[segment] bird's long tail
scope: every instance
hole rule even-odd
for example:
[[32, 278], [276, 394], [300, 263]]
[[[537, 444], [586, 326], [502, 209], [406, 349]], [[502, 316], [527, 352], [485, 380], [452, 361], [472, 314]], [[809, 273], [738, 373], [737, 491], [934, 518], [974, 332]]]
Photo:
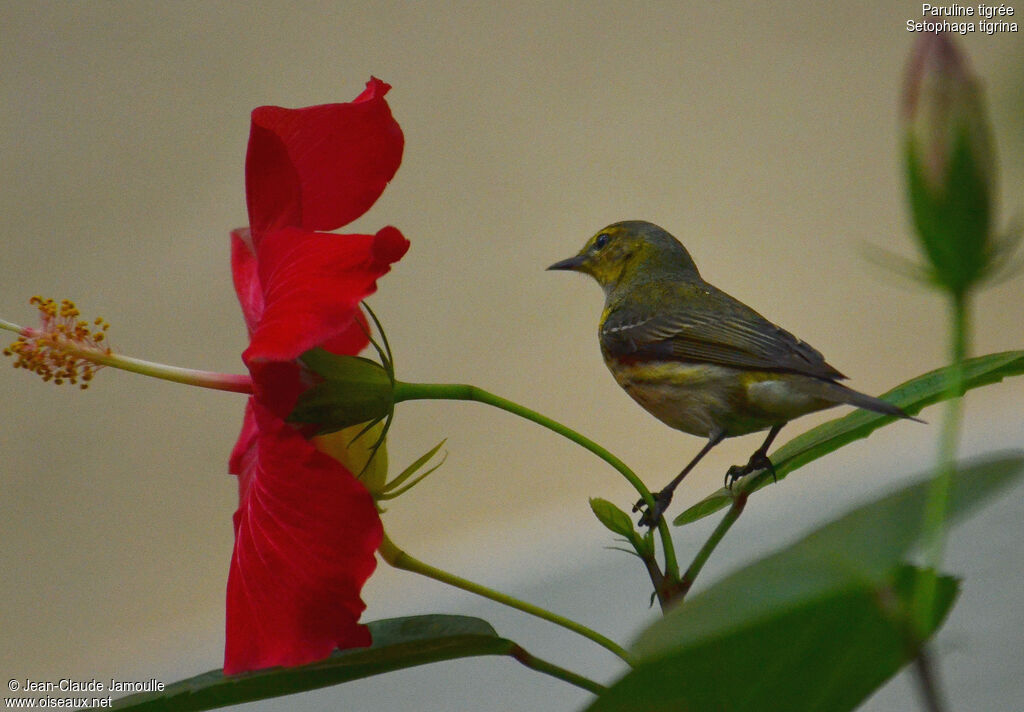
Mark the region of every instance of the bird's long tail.
[[913, 420], [917, 422], [925, 422], [908, 414], [901, 408], [878, 398], [856, 391], [838, 383], [833, 383], [841, 390], [844, 397], [842, 402], [861, 408], [875, 412], [907, 419]]

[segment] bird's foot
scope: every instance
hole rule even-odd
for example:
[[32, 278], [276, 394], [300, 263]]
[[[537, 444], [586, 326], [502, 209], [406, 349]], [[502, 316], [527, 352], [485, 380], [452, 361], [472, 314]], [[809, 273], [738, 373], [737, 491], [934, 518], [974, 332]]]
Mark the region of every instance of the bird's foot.
[[632, 512], [643, 512], [638, 525], [653, 528], [657, 526], [663, 514], [667, 509], [672, 500], [672, 490], [664, 490], [653, 494], [655, 505], [653, 508], [648, 508], [644, 499], [640, 499], [632, 508]]
[[775, 467], [765, 453], [759, 450], [753, 454], [746, 465], [742, 466], [735, 466], [730, 467], [725, 476], [724, 484], [726, 488], [731, 490], [736, 481], [755, 471], [767, 469], [771, 474], [774, 482], [777, 482]]

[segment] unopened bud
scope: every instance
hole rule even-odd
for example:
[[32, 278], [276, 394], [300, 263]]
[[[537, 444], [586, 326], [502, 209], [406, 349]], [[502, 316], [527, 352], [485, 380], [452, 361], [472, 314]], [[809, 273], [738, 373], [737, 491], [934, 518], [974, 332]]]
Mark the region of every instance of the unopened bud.
[[329, 434], [313, 437], [312, 442], [317, 449], [340, 462], [359, 479], [375, 498], [383, 492], [388, 474], [388, 458], [386, 444], [382, 438], [385, 421], [381, 421], [367, 428], [365, 424], [353, 425]]
[[391, 373], [378, 363], [362, 357], [338, 355], [319, 349], [314, 349], [301, 356], [302, 362], [312, 371], [323, 379], [300, 397], [288, 420], [292, 422], [317, 424], [320, 435], [362, 423], [372, 422], [390, 417], [394, 407], [394, 381]]
[[908, 65], [905, 81], [902, 112], [909, 194], [914, 222], [924, 251], [932, 266], [933, 276], [944, 288], [961, 294], [984, 276], [991, 259], [992, 199], [995, 171], [990, 132], [978, 82], [971, 73], [965, 58], [946, 34], [923, 33], [918, 40]]

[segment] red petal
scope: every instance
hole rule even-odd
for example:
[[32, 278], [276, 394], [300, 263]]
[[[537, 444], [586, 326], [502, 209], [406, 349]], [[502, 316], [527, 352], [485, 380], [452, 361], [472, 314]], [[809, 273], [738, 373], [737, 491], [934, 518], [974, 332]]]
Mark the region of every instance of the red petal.
[[256, 361], [251, 364], [249, 368], [252, 379], [255, 400], [284, 420], [293, 409], [300, 395], [313, 385], [308, 372], [304, 371], [296, 361]]
[[263, 311], [263, 297], [257, 272], [257, 263], [249, 228], [239, 228], [231, 232], [231, 265], [234, 287], [239, 300], [250, 336], [254, 331]]
[[294, 228], [287, 228], [268, 234], [257, 247], [258, 274], [263, 291], [264, 306], [262, 315], [243, 358], [251, 370], [257, 361], [287, 361], [295, 359], [309, 349], [326, 343], [336, 350], [355, 354], [368, 343], [367, 337], [356, 333], [359, 302], [376, 290], [376, 279], [389, 271], [391, 262], [401, 257], [409, 244], [396, 228], [386, 227], [375, 235], [341, 235], [305, 232]]
[[224, 673], [231, 674], [272, 666], [296, 666], [324, 658], [335, 649], [370, 645], [369, 631], [357, 622], [365, 606], [360, 597], [361, 588], [376, 566], [374, 553], [382, 538], [382, 526], [369, 492], [339, 463], [321, 452], [256, 402], [253, 408], [258, 435], [244, 451], [238, 453], [240, 504], [235, 516], [235, 542], [227, 588], [227, 619]]
[[[246, 470], [246, 462], [255, 447], [258, 434], [258, 429], [255, 418], [254, 408], [255, 402], [254, 398], [250, 397], [247, 402], [241, 431], [229, 459], [229, 473], [239, 475]], [[240, 492], [239, 499], [243, 499], [244, 493]]]
[[250, 221], [257, 246], [270, 231], [285, 227], [298, 227], [310, 231], [336, 229], [356, 219], [372, 206], [396, 172], [401, 161], [405, 138], [384, 97], [390, 86], [373, 77], [363, 93], [353, 102], [295, 109], [267, 106], [254, 109], [246, 163], [246, 190]]
[[349, 326], [335, 336], [328, 339], [319, 346], [335, 354], [348, 355], [356, 355], [368, 345], [369, 324], [366, 317], [361, 311], [357, 310], [355, 318]]

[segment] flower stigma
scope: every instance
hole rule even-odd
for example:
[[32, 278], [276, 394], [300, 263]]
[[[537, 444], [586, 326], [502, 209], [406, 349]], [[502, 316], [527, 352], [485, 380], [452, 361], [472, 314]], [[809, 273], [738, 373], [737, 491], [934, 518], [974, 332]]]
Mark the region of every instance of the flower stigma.
[[26, 369], [37, 374], [45, 381], [61, 385], [66, 382], [86, 390], [95, 373], [104, 366], [91, 360], [90, 356], [110, 356], [113, 352], [106, 344], [106, 334], [110, 324], [100, 316], [90, 322], [80, 318], [81, 314], [72, 300], [64, 299], [58, 303], [55, 299], [33, 296], [28, 302], [40, 311], [41, 327], [23, 329], [15, 341], [3, 350], [3, 355], [15, 357], [13, 367]]

